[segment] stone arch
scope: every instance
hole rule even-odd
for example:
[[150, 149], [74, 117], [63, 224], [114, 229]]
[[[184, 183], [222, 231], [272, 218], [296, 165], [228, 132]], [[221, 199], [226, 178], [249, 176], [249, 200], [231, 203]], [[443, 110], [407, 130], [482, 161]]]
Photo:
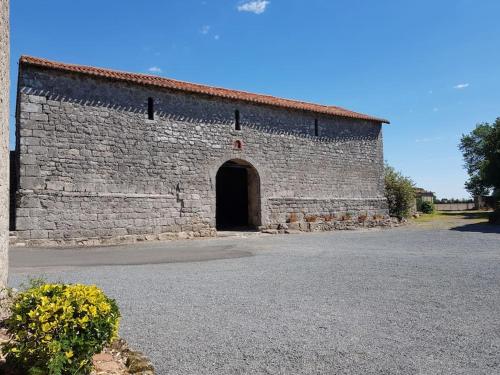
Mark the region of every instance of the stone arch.
[[219, 165], [213, 177], [215, 184], [215, 223], [217, 229], [233, 229], [246, 227], [251, 228], [258, 228], [262, 224], [261, 201], [261, 178], [258, 171], [252, 163], [240, 158], [232, 158]]

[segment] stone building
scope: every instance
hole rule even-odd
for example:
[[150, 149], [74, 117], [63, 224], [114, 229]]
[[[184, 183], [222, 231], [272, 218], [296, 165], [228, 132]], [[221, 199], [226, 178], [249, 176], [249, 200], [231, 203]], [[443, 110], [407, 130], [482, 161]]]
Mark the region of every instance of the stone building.
[[8, 248], [9, 234], [8, 230], [9, 216], [9, 142], [9, 90], [10, 82], [9, 78], [10, 66], [10, 41], [9, 36], [10, 32], [9, 25], [9, 0], [0, 0], [0, 289], [7, 284], [8, 258]]
[[422, 188], [416, 187], [415, 189], [414, 187], [415, 196], [417, 201], [420, 200], [421, 202], [425, 202], [434, 203], [434, 202], [436, 198], [435, 193], [431, 191], [428, 191]]
[[91, 243], [102, 240], [145, 239], [216, 235], [216, 229], [248, 227], [271, 230], [283, 228], [318, 230], [387, 223], [387, 209], [383, 191], [383, 150], [381, 125], [389, 121], [336, 107], [320, 105], [183, 82], [164, 78], [61, 63], [30, 57], [21, 57], [19, 65], [18, 100], [17, 105], [16, 186], [15, 229], [20, 240], [42, 243]]

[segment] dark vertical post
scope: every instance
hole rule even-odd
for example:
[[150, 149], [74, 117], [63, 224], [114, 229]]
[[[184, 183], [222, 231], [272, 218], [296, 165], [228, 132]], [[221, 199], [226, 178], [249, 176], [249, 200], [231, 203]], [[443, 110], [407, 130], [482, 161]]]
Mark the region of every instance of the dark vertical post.
[[152, 97], [148, 98], [148, 119], [150, 120], [154, 120], [154, 101]]
[[240, 115], [240, 114], [239, 110], [235, 110], [235, 130], [241, 130]]

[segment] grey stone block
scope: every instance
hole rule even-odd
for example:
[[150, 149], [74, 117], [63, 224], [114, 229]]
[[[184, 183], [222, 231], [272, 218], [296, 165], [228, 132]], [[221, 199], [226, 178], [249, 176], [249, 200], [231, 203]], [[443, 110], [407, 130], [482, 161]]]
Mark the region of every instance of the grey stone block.
[[29, 113], [38, 113], [42, 112], [42, 106], [39, 104], [28, 102], [21, 102], [20, 109], [22, 112]]
[[30, 113], [30, 120], [46, 122], [48, 121], [48, 115], [43, 113]]
[[45, 96], [41, 96], [29, 95], [28, 98], [29, 102], [33, 103], [42, 104], [46, 103], [47, 102], [47, 98]]

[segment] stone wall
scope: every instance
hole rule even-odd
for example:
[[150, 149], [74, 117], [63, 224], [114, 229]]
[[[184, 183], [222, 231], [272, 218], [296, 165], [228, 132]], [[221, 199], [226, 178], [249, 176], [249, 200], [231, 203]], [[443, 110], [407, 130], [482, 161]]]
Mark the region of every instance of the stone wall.
[[9, 76], [10, 68], [9, 9], [9, 0], [0, 0], [0, 287], [7, 284], [8, 262], [9, 217], [9, 109], [9, 87], [10, 83]]
[[476, 209], [476, 207], [475, 203], [443, 203], [439, 204], [435, 204], [434, 206], [435, 210], [440, 211], [459, 211], [472, 210]]
[[[255, 168], [260, 178], [261, 225], [268, 229], [285, 222], [291, 210], [303, 215], [350, 212], [355, 215], [387, 215], [386, 202], [383, 196], [383, 163], [381, 123], [350, 119], [171, 91], [25, 65], [21, 65], [19, 88], [17, 142], [19, 173], [16, 216], [16, 228], [20, 239], [45, 239], [54, 240], [95, 237], [99, 238], [181, 232], [196, 236], [213, 235], [215, 226], [215, 178], [218, 168], [225, 162], [232, 159], [244, 160]], [[155, 120], [148, 120], [147, 104], [149, 96], [155, 100]], [[240, 111], [242, 130], [234, 130], [234, 110]], [[314, 136], [314, 123], [317, 118], [319, 126], [319, 137]], [[237, 150], [234, 146], [236, 140], [241, 140], [243, 147]]]

